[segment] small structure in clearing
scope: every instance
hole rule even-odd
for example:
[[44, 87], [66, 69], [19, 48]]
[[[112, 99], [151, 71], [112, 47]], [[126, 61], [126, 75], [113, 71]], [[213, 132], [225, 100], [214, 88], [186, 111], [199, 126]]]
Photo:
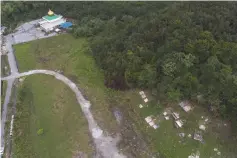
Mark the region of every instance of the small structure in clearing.
[[183, 125], [183, 121], [181, 120], [176, 120], [175, 123], [176, 128], [181, 128]]
[[194, 139], [199, 141], [202, 142], [203, 142], [203, 139], [201, 131], [195, 131], [194, 135]]
[[179, 114], [175, 112], [173, 112], [172, 115], [174, 118], [176, 120], [180, 118]]
[[200, 154], [198, 150], [195, 155], [195, 153], [192, 153], [192, 154], [187, 157], [189, 158], [200, 158]]
[[155, 122], [155, 119], [152, 119], [152, 116], [149, 116], [145, 118], [145, 120], [149, 125], [155, 129], [159, 128], [159, 124], [158, 126]]
[[148, 99], [145, 94], [144, 91], [140, 91], [139, 93], [146, 104], [148, 101]]
[[204, 125], [200, 125], [199, 128], [200, 129], [204, 131], [205, 131], [206, 127]]
[[187, 112], [188, 112], [192, 109], [188, 101], [183, 101], [179, 103], [180, 107], [183, 108], [184, 111]]

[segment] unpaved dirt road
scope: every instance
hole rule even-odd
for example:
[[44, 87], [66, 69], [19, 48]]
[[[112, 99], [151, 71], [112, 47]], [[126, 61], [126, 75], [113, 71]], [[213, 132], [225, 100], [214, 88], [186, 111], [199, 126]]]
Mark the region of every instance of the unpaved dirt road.
[[25, 76], [36, 74], [45, 74], [54, 76], [57, 79], [63, 82], [68, 86], [72, 89], [71, 90], [75, 93], [79, 106], [80, 105], [83, 112], [88, 122], [90, 132], [91, 132], [97, 151], [96, 153], [105, 158], [125, 158], [126, 156], [120, 153], [118, 147], [117, 149], [117, 144], [120, 139], [118, 136], [115, 138], [108, 136], [105, 135], [103, 131], [98, 125], [92, 114], [90, 110], [91, 105], [89, 101], [85, 99], [79, 90], [75, 83], [74, 83], [66, 77], [56, 72], [48, 70], [31, 70], [27, 72], [13, 74], [9, 76], [1, 78], [1, 80], [11, 80]]

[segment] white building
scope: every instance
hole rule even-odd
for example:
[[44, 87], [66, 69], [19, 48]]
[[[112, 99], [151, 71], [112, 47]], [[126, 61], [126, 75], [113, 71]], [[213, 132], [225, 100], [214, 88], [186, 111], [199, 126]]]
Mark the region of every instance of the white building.
[[41, 29], [46, 32], [52, 31], [55, 27], [61, 24], [66, 22], [66, 19], [63, 18], [63, 16], [55, 14], [50, 10], [49, 9], [48, 15], [47, 15], [41, 18], [43, 19], [39, 22], [39, 24]]

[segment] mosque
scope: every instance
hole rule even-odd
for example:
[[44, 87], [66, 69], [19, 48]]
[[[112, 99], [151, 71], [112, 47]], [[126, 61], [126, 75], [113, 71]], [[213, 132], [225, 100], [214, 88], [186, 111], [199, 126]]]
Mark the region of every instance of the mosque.
[[49, 10], [47, 15], [41, 18], [43, 19], [37, 24], [39, 24], [41, 29], [46, 32], [48, 32], [53, 31], [53, 30], [55, 27], [60, 25], [66, 23], [66, 19], [62, 17], [64, 16], [56, 14], [53, 11]]

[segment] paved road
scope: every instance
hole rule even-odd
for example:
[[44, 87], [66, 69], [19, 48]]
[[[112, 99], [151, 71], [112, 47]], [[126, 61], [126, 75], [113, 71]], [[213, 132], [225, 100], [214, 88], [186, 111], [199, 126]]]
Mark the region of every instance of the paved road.
[[[53, 33], [46, 36], [41, 31], [36, 29], [34, 26], [39, 20], [35, 20], [30, 22], [25, 23], [17, 28], [15, 33], [9, 34], [6, 36], [4, 36], [6, 43], [6, 48], [8, 52], [7, 55], [10, 68], [11, 75], [15, 75], [18, 74], [18, 70], [17, 63], [15, 58], [14, 51], [12, 45], [15, 44], [26, 42], [43, 38], [45, 38], [57, 35], [56, 33]], [[4, 147], [5, 143], [4, 141], [5, 129], [5, 125], [8, 109], [8, 105], [10, 100], [12, 87], [15, 79], [13, 77], [12, 79], [7, 81], [8, 82], [7, 85], [6, 93], [3, 106], [2, 107], [1, 129], [1, 148]]]
[[[14, 78], [10, 80], [8, 80], [4, 103], [2, 107], [3, 108], [1, 122], [1, 147], [4, 147], [5, 143], [4, 141], [5, 131], [5, 126], [8, 109], [8, 106], [7, 106], [9, 103], [11, 95], [11, 92], [13, 85], [15, 79]], [[9, 65], [11, 70], [11, 75], [15, 75], [18, 74], [18, 69], [16, 63], [15, 57], [13, 51], [12, 44], [13, 46], [14, 42], [12, 35], [8, 35], [4, 38], [6, 38], [6, 48], [8, 51], [8, 55], [7, 53]]]

